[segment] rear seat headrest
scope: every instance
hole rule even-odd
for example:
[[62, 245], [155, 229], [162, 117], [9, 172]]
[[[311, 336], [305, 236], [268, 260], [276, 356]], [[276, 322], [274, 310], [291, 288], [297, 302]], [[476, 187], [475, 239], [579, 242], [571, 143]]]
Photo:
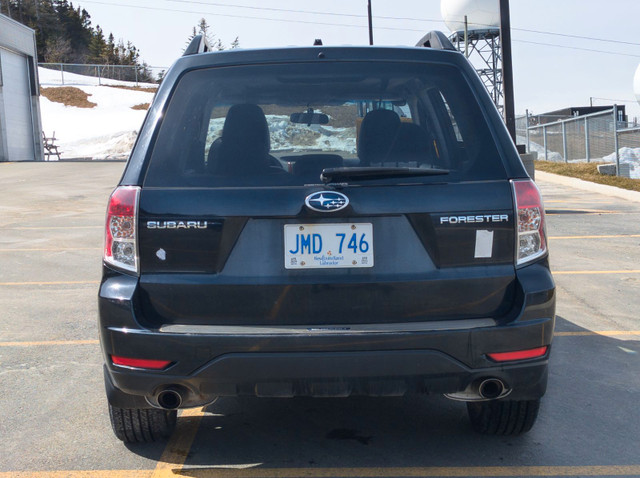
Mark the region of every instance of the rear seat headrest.
[[390, 110], [379, 109], [371, 111], [365, 116], [362, 122], [359, 135], [357, 147], [358, 155], [362, 164], [366, 164], [384, 162], [392, 149], [397, 137], [401, 122], [399, 116], [394, 112]]

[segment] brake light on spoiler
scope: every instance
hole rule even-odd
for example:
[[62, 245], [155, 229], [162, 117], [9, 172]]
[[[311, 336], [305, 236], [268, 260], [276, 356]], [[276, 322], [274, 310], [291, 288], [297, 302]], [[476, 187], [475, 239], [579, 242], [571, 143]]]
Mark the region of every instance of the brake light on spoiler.
[[526, 180], [515, 180], [511, 181], [514, 193], [517, 223], [516, 264], [519, 266], [532, 261], [545, 255], [547, 251], [546, 224], [544, 210], [540, 193], [533, 180], [528, 179]]
[[110, 196], [107, 212], [105, 232], [105, 242], [103, 259], [105, 263], [126, 271], [138, 273], [139, 262], [137, 246], [137, 223], [138, 203], [140, 188], [136, 186], [120, 186]]

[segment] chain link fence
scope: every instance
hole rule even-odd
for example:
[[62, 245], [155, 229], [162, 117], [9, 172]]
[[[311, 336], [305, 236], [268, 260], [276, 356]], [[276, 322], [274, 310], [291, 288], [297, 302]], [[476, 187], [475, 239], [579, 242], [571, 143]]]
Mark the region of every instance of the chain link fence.
[[118, 84], [118, 82], [133, 82], [137, 87], [141, 84], [152, 85], [158, 84], [168, 68], [162, 67], [119, 65], [84, 64], [49, 63], [39, 63], [40, 71], [40, 85], [56, 85], [60, 86], [71, 85], [101, 85]]
[[575, 117], [522, 116], [515, 119], [518, 144], [526, 144], [528, 152], [537, 152], [538, 159], [556, 162], [588, 162], [609, 163], [616, 175], [636, 178], [640, 178], [640, 126], [630, 124], [619, 120], [617, 107], [607, 111]]

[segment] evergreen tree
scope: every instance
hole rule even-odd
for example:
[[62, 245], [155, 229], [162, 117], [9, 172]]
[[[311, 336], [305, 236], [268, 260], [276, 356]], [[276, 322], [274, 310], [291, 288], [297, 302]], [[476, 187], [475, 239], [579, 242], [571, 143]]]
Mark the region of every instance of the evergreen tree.
[[[185, 47], [185, 49], [191, 42], [196, 35], [203, 35], [213, 50], [221, 51], [227, 49], [221, 40], [221, 39], [216, 37], [211, 30], [210, 26], [207, 22], [205, 18], [201, 18], [197, 26], [193, 28], [192, 32], [188, 38]], [[231, 44], [230, 48], [239, 48], [239, 39], [237, 36]]]
[[[21, 23], [35, 30], [38, 61], [43, 62], [95, 63], [109, 65], [127, 65], [136, 67], [126, 79], [133, 79], [137, 76], [142, 81], [153, 81], [152, 74], [148, 65], [140, 60], [140, 51], [131, 43], [120, 39], [117, 43], [111, 32], [105, 40], [105, 33], [99, 25], [93, 28], [90, 13], [80, 6], [75, 7], [71, 0], [0, 0], [0, 12]], [[203, 18], [198, 26], [206, 34], [211, 36], [210, 29]], [[118, 74], [118, 70], [109, 68], [110, 74]], [[194, 27], [194, 37], [197, 32]]]
[[107, 47], [101, 27], [97, 25], [88, 47], [89, 51], [88, 62], [100, 64], [101, 63], [107, 63]]

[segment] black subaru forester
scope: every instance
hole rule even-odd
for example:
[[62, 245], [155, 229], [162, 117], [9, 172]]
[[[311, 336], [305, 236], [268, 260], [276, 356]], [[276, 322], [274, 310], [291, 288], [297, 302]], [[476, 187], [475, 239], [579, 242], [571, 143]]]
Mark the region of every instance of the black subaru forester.
[[145, 120], [121, 180], [108, 202], [103, 273], [99, 294], [100, 333], [109, 410], [115, 435], [125, 442], [149, 441], [169, 436], [176, 422], [177, 409], [207, 405], [220, 396], [296, 397], [399, 396], [410, 392], [444, 394], [451, 399], [466, 401], [472, 426], [481, 433], [514, 434], [528, 431], [535, 422], [547, 381], [547, 370], [555, 317], [555, 285], [549, 269], [544, 213], [539, 191], [527, 174], [496, 108], [469, 62], [444, 40], [440, 48], [317, 47], [211, 52], [198, 37], [165, 76]]

